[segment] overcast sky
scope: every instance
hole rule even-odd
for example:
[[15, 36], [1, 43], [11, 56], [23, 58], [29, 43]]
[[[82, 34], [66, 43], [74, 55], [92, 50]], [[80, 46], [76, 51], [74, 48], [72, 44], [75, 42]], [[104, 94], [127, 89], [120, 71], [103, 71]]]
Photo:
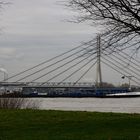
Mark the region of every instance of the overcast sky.
[[[0, 18], [1, 35], [0, 33], [0, 66], [6, 68], [9, 74], [10, 75], [26, 69], [45, 60], [53, 57], [79, 45], [81, 42], [89, 40], [94, 36], [95, 36], [98, 30], [92, 26], [88, 24], [78, 24], [66, 21], [71, 19], [77, 14], [68, 8], [63, 5], [61, 5], [59, 0], [6, 0], [11, 2], [11, 4], [4, 6], [1, 11]], [[107, 70], [110, 75], [110, 79], [109, 77], [110, 82], [114, 81], [114, 72], [111, 73]], [[89, 82], [93, 80], [90, 76], [95, 74], [91, 73], [86, 80], [89, 79]], [[108, 74], [103, 77], [108, 78]], [[118, 83], [122, 81], [119, 79]]]

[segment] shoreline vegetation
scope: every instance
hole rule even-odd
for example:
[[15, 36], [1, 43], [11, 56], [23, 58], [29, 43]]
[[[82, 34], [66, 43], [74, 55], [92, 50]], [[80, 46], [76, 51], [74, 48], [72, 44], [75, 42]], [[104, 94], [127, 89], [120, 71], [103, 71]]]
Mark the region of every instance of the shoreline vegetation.
[[0, 140], [140, 140], [140, 114], [113, 113], [86, 112], [78, 111], [56, 111], [52, 110], [20, 109], [0, 109]]

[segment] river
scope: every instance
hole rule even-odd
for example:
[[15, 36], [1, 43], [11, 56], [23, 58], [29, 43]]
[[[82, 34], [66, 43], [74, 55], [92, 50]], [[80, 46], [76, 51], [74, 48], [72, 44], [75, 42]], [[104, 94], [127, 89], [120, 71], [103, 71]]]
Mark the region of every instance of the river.
[[140, 97], [136, 97], [138, 98], [32, 98], [28, 100], [31, 100], [37, 104], [39, 109], [44, 110], [59, 110], [82, 111], [89, 111], [106, 112], [113, 112], [130, 113], [140, 113]]

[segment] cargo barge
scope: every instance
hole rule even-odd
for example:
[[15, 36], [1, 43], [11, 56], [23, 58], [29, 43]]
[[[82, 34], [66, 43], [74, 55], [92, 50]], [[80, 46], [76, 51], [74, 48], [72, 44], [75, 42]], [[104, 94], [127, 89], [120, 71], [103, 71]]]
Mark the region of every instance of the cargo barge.
[[131, 91], [127, 88], [104, 88], [86, 87], [77, 87], [73, 88], [67, 87], [23, 87], [22, 94], [25, 97], [71, 97], [75, 98], [86, 97], [97, 97], [106, 98], [127, 97], [140, 97], [140, 92], [133, 92]]

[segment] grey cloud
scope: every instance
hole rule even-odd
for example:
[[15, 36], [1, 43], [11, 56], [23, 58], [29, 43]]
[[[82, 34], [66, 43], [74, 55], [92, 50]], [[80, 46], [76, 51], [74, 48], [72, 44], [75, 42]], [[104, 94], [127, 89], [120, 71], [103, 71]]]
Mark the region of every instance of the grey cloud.
[[79, 45], [83, 41], [89, 40], [90, 37], [96, 33], [96, 29], [85, 24], [78, 24], [65, 22], [74, 16], [76, 14], [72, 11], [70, 11], [66, 8], [59, 4], [58, 0], [9, 0], [13, 4], [6, 6], [1, 16], [1, 21], [0, 26], [5, 27], [3, 33], [0, 38], [0, 49], [5, 49], [5, 53], [4, 51], [0, 53], [0, 64], [4, 66], [8, 71], [10, 75], [18, 72], [37, 64], [47, 59], [51, 58], [55, 56]]

